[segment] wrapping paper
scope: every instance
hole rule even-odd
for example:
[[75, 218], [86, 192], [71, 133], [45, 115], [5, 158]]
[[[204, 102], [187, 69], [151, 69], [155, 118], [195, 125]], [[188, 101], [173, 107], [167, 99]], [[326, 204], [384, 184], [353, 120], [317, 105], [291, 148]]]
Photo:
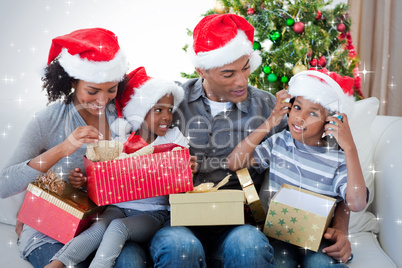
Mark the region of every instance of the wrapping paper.
[[89, 199], [87, 195], [84, 191], [74, 188], [67, 183], [61, 196], [55, 193], [41, 188], [31, 183], [28, 187], [26, 196], [22, 205], [18, 216], [18, 220], [35, 229], [64, 244], [71, 240], [74, 237], [87, 228], [93, 218], [105, 208], [99, 207]]

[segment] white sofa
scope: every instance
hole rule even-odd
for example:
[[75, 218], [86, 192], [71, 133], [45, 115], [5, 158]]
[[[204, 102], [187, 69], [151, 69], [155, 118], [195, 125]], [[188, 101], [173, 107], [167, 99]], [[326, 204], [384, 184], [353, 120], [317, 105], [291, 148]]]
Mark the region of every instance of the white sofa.
[[[402, 158], [399, 153], [402, 149], [402, 121], [402, 117], [377, 116], [378, 100], [373, 98], [358, 102], [358, 107], [350, 121], [353, 133], [358, 150], [367, 185], [371, 191], [368, 210], [359, 213], [353, 214], [350, 221], [350, 237], [354, 258], [348, 265], [351, 268], [379, 268], [402, 267]], [[23, 199], [23, 193], [0, 201], [0, 266], [5, 268], [32, 267], [28, 262], [20, 258], [16, 243], [17, 237], [14, 231], [14, 225], [17, 211]]]

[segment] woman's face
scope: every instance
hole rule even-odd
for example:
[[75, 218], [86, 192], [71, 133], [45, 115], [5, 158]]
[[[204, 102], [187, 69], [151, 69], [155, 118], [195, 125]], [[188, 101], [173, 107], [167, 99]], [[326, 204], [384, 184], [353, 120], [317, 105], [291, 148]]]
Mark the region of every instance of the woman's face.
[[82, 80], [78, 80], [71, 85], [75, 88], [73, 99], [74, 104], [81, 115], [82, 112], [98, 116], [104, 113], [107, 104], [116, 97], [118, 88], [118, 82], [114, 81], [115, 82], [95, 83], [87, 82]]

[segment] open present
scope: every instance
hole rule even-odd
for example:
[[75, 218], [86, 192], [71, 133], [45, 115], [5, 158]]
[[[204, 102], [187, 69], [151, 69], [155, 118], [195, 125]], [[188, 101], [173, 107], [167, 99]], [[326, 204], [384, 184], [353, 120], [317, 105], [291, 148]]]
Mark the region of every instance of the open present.
[[263, 231], [265, 235], [317, 252], [319, 248], [323, 235], [330, 223], [333, 215], [336, 203], [336, 199], [319, 194], [293, 186], [284, 183], [279, 190], [270, 201], [266, 220]]
[[[152, 146], [152, 153], [143, 155], [135, 154], [140, 151], [128, 154], [123, 151], [124, 156], [113, 160], [98, 162], [91, 161], [84, 155], [84, 162], [87, 179], [87, 189], [89, 197], [98, 205], [106, 205], [135, 200], [189, 191], [193, 189], [192, 176], [190, 165], [190, 161], [189, 150], [176, 144], [167, 144]], [[144, 147], [140, 150], [148, 149]]]

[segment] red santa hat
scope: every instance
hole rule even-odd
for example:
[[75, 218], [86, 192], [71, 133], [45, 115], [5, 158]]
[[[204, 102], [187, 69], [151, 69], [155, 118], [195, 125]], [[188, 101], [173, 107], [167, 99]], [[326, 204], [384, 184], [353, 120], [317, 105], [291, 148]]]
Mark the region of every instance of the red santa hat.
[[165, 95], [172, 94], [174, 98], [174, 106], [176, 109], [183, 99], [184, 95], [184, 91], [182, 87], [173, 82], [153, 78], [148, 76], [144, 67], [139, 67], [128, 74], [129, 81], [127, 86], [121, 97], [115, 99], [116, 107], [118, 118], [112, 125], [112, 130], [121, 138], [125, 139], [129, 134], [138, 130], [143, 122], [145, 117], [150, 109]]
[[58, 58], [60, 64], [71, 77], [93, 83], [101, 83], [115, 81], [122, 81], [127, 70], [127, 63], [125, 54], [121, 49], [118, 43], [117, 36], [112, 32], [108, 30], [100, 28], [90, 28], [73, 31], [69, 34], [57, 37], [53, 39], [49, 53], [48, 62], [48, 66], [54, 59]]
[[189, 51], [192, 62], [195, 67], [207, 70], [223, 66], [233, 62], [245, 55], [249, 55], [250, 59], [250, 68], [252, 72], [258, 68], [262, 60], [259, 51], [254, 51], [253, 47], [254, 31], [254, 27], [244, 18], [234, 14], [213, 14], [204, 17], [195, 28], [193, 32], [193, 45]]
[[334, 72], [331, 72], [324, 68], [322, 70], [318, 70], [311, 68], [310, 70], [304, 71], [298, 73], [290, 79], [288, 92], [293, 97], [300, 96], [313, 102], [321, 104], [325, 108], [333, 112], [338, 112], [347, 114], [349, 116], [353, 113], [354, 105], [355, 99], [354, 101], [353, 91], [354, 79], [347, 76], [342, 77]]

